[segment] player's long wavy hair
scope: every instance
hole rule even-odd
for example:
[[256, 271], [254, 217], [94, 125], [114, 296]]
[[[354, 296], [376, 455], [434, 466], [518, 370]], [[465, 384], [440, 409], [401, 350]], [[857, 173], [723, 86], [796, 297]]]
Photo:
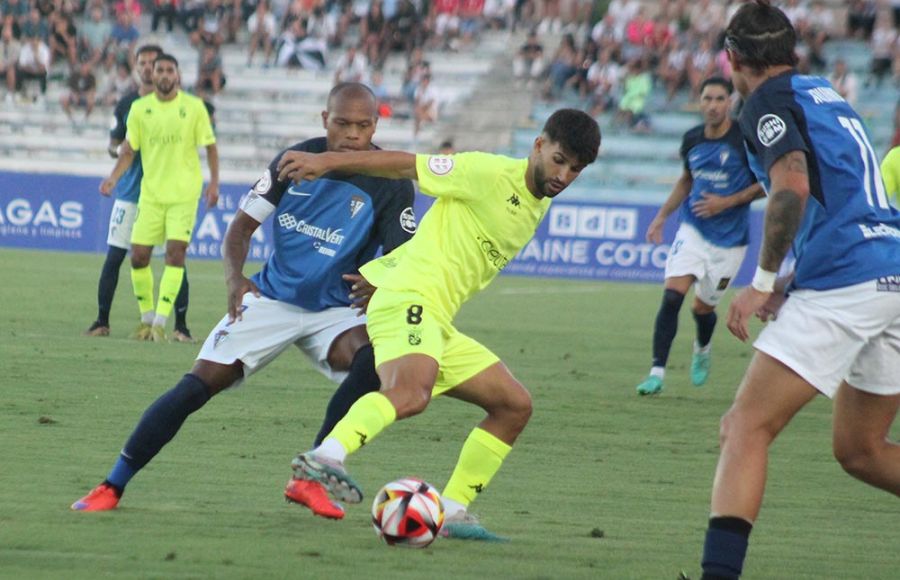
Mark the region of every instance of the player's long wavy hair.
[[794, 66], [799, 62], [795, 52], [797, 40], [796, 32], [787, 16], [779, 8], [772, 6], [768, 0], [756, 0], [743, 4], [735, 14], [726, 29], [724, 45], [726, 49], [734, 54], [739, 62], [759, 73], [768, 67], [781, 65]]
[[596, 121], [589, 115], [582, 111], [574, 109], [560, 109], [553, 113], [547, 120], [542, 131], [551, 140], [561, 145], [563, 149], [575, 155], [582, 164], [587, 165], [593, 163], [597, 157], [601, 140], [600, 130]]

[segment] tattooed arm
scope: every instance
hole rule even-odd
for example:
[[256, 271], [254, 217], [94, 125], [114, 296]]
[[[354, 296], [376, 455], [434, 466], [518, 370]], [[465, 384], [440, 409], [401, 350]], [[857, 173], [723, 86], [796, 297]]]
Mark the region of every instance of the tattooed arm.
[[783, 156], [772, 165], [769, 174], [771, 183], [769, 199], [764, 222], [764, 233], [759, 260], [759, 266], [766, 271], [777, 272], [792, 243], [800, 225], [809, 193], [809, 183], [806, 156], [803, 151], [792, 151]]
[[771, 276], [768, 290], [758, 288], [754, 276], [754, 283], [742, 291], [732, 302], [729, 308], [727, 323], [728, 330], [741, 341], [746, 341], [749, 337], [748, 321], [752, 315], [757, 314], [761, 316], [765, 313], [765, 306], [772, 294], [771, 284], [798, 231], [809, 193], [809, 181], [805, 152], [796, 150], [787, 153], [775, 161], [770, 167], [769, 174], [771, 191], [765, 217], [763, 238], [759, 261], [758, 276], [760, 268]]

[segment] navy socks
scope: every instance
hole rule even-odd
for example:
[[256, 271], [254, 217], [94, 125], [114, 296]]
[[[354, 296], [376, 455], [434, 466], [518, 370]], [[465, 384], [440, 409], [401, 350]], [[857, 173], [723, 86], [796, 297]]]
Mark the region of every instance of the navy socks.
[[653, 340], [653, 358], [652, 367], [665, 367], [668, 359], [670, 349], [677, 332], [678, 324], [678, 315], [685, 296], [671, 289], [665, 289], [663, 299], [656, 319]]
[[741, 576], [748, 545], [749, 535], [752, 529], [752, 524], [744, 519], [733, 517], [714, 517], [709, 519], [709, 525], [706, 535], [702, 560], [703, 580], [736, 580]]
[[340, 385], [329, 402], [323, 423], [314, 441], [314, 447], [318, 446], [358, 399], [366, 394], [379, 390], [380, 386], [380, 380], [375, 369], [375, 361], [373, 347], [368, 344], [359, 349], [354, 356], [348, 375]]

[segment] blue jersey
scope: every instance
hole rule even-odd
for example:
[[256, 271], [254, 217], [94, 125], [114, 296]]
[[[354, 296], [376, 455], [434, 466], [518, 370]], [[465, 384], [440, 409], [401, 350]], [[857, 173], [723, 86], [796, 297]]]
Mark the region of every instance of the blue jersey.
[[877, 159], [862, 122], [857, 114], [823, 77], [801, 75], [791, 71], [766, 80], [749, 97], [742, 112], [740, 123], [751, 158], [751, 166], [768, 190], [768, 171], [779, 158], [792, 151], [804, 151], [807, 160], [810, 194], [800, 228], [794, 241], [793, 252], [796, 258], [794, 287], [821, 290], [838, 288], [900, 273], [900, 214], [888, 202]]
[[708, 218], [698, 217], [691, 209], [691, 204], [702, 199], [703, 192], [726, 197], [735, 194], [754, 184], [756, 180], [749, 167], [745, 148], [742, 142], [741, 131], [737, 123], [733, 123], [727, 133], [722, 138], [712, 139], [705, 137], [703, 124], [685, 133], [680, 150], [685, 169], [692, 177], [692, 186], [690, 194], [681, 207], [681, 219], [695, 227], [705, 240], [717, 246], [727, 248], [747, 245], [749, 241], [749, 203], [734, 207]]
[[[123, 174], [117, 183], [114, 192], [116, 199], [137, 203], [140, 195], [140, 185], [143, 174], [140, 153], [138, 150], [131, 165]], [[124, 141], [126, 136], [126, 122], [132, 103], [141, 96], [136, 90], [122, 97], [115, 106], [113, 122], [110, 131], [110, 138], [119, 141]]]
[[[349, 306], [350, 287], [342, 278], [343, 274], [356, 273], [362, 265], [374, 258], [379, 247], [386, 254], [410, 238], [416, 227], [413, 211], [414, 191], [411, 181], [364, 176], [330, 173], [312, 181], [298, 183], [283, 182], [271, 178], [278, 175], [277, 166], [283, 151], [271, 163], [267, 171], [250, 192], [244, 204], [248, 211], [255, 197], [263, 199], [273, 206], [274, 251], [262, 269], [251, 278], [265, 296], [313, 311]], [[292, 146], [288, 150], [318, 153], [326, 150], [326, 138], [316, 138]]]

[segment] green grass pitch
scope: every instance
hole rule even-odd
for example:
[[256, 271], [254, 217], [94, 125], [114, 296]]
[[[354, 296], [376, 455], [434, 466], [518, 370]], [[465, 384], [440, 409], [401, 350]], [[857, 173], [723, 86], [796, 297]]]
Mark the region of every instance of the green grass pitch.
[[[504, 277], [462, 309], [456, 325], [497, 352], [533, 394], [535, 411], [531, 422], [487, 492], [472, 506], [490, 529], [513, 539], [505, 546], [439, 541], [424, 551], [393, 549], [379, 543], [371, 528], [368, 501], [381, 484], [402, 476], [417, 475], [442, 488], [455, 462], [462, 441], [481, 415], [478, 409], [450, 399], [437, 399], [424, 415], [396, 424], [348, 462], [368, 496], [340, 522], [319, 519], [281, 499], [292, 457], [309, 446], [333, 387], [293, 349], [237, 390], [221, 395], [189, 419], [177, 437], [131, 484], [117, 512], [96, 514], [72, 513], [68, 505], [102, 480], [144, 408], [188, 371], [199, 346], [138, 343], [126, 339], [138, 319], [127, 268], [123, 267], [109, 338], [81, 337], [95, 314], [96, 283], [102, 256], [0, 249], [0, 362], [0, 578], [544, 578], [674, 579], [682, 569], [696, 579], [717, 448], [718, 419], [729, 405], [752, 350], [717, 329], [710, 384], [700, 389], [690, 386], [688, 372], [693, 323], [684, 307], [664, 394], [653, 398], [637, 398], [633, 387], [648, 369], [651, 329], [660, 296], [660, 287]], [[821, 398], [804, 410], [773, 447], [765, 506], [753, 534], [746, 569], [747, 579], [897, 578], [898, 500], [850, 479], [831, 458], [831, 403]], [[220, 262], [190, 262], [191, 328], [201, 339], [224, 312], [225, 296]]]

